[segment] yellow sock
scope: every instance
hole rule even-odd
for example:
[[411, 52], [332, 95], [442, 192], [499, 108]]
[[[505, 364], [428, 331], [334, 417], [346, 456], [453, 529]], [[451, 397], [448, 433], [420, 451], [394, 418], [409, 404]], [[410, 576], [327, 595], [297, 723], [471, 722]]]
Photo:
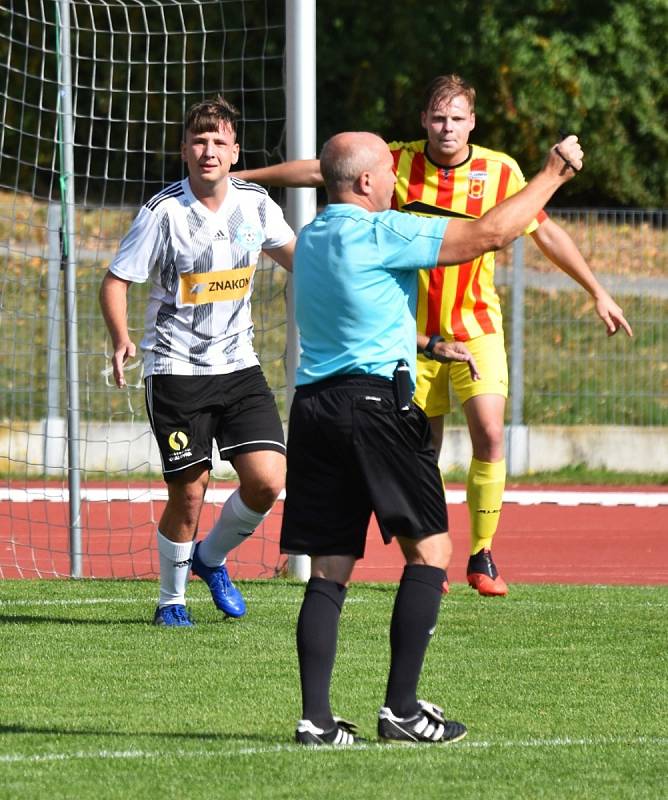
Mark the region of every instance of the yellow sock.
[[467, 503], [469, 508], [471, 541], [471, 555], [485, 548], [491, 548], [491, 543], [498, 526], [506, 477], [506, 460], [495, 462], [483, 462], [473, 458], [469, 470], [467, 482]]

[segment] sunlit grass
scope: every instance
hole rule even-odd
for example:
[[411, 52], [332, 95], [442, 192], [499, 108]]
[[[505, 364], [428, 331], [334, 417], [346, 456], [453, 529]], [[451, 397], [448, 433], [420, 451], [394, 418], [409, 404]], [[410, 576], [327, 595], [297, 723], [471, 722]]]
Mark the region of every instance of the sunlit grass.
[[418, 695], [444, 705], [447, 714], [470, 727], [467, 739], [452, 746], [403, 747], [378, 745], [375, 732], [377, 711], [383, 700], [388, 661], [388, 628], [395, 587], [380, 585], [352, 585], [341, 617], [339, 650], [332, 685], [334, 711], [357, 722], [370, 743], [364, 748], [343, 751], [299, 749], [292, 740], [300, 706], [294, 631], [304, 586], [280, 580], [241, 583], [250, 610], [244, 621], [224, 622], [199, 581], [189, 591], [196, 627], [188, 631], [156, 629], [150, 625], [157, 589], [155, 582], [61, 581], [4, 581], [0, 604], [0, 666], [3, 676], [3, 715], [0, 730], [0, 795], [4, 797], [150, 798], [155, 797], [289, 799], [347, 795], [351, 797], [496, 797], [654, 800], [663, 795], [667, 738], [666, 587], [515, 586], [505, 600], [483, 599], [457, 583], [443, 601], [439, 623], [428, 652]]

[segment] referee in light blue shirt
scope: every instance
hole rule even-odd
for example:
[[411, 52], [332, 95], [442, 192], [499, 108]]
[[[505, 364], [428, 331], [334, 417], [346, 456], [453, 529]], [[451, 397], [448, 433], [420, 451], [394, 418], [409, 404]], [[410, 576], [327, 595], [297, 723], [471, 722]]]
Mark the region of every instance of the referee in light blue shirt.
[[[428, 642], [437, 622], [443, 583], [451, 554], [444, 492], [426, 416], [411, 400], [415, 380], [417, 270], [466, 262], [486, 251], [503, 247], [521, 232], [558, 187], [581, 166], [582, 151], [573, 136], [552, 149], [542, 170], [523, 190], [475, 221], [411, 216], [388, 210], [396, 181], [391, 153], [382, 139], [370, 133], [338, 133], [324, 145], [319, 161], [330, 205], [300, 233], [293, 262], [296, 310], [302, 349], [288, 431], [286, 496], [281, 534], [281, 552], [310, 554], [312, 567], [298, 621], [297, 641], [302, 697], [302, 717], [297, 725], [296, 741], [309, 745], [349, 745], [361, 740], [354, 725], [331, 714], [329, 691], [337, 644], [338, 621], [356, 559], [363, 558], [368, 523], [374, 511], [385, 543], [396, 537], [406, 561], [396, 597], [390, 628], [391, 661], [385, 699], [377, 720], [380, 739], [428, 743], [457, 741], [468, 733], [464, 724], [446, 719], [438, 706], [417, 698], [416, 691]], [[467, 352], [454, 348], [443, 356], [468, 361], [473, 374], [476, 366]]]
[[415, 309], [417, 297], [416, 269], [425, 264], [435, 265], [447, 223], [446, 219], [401, 215], [393, 211], [372, 213], [352, 203], [330, 204], [305, 230], [299, 242], [295, 257], [300, 266], [299, 273], [295, 273], [295, 298], [302, 348], [296, 383], [298, 387], [338, 375], [359, 374], [377, 375], [391, 380], [398, 361], [404, 359], [410, 367], [411, 383], [415, 381]]

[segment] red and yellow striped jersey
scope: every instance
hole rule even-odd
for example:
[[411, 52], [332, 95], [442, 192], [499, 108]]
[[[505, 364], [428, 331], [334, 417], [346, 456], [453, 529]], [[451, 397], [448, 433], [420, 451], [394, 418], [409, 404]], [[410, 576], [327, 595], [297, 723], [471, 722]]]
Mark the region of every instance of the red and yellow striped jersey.
[[[470, 146], [469, 158], [463, 163], [450, 168], [440, 167], [433, 163], [425, 152], [426, 140], [411, 142], [392, 142], [389, 146], [395, 160], [396, 184], [392, 208], [421, 215], [476, 219], [504, 199], [519, 191], [526, 184], [518, 164], [508, 155], [475, 145]], [[417, 313], [417, 330], [428, 335], [440, 334], [451, 340], [466, 341], [484, 334], [502, 332], [502, 319], [499, 299], [494, 286], [494, 252], [488, 252], [472, 261], [453, 267], [420, 271]], [[532, 233], [547, 216], [542, 210], [525, 232]]]

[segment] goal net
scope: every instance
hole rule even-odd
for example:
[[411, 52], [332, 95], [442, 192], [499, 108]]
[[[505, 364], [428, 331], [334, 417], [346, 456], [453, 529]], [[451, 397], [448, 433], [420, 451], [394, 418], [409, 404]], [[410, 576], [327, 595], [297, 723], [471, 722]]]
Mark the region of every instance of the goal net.
[[[101, 280], [119, 242], [141, 204], [166, 184], [183, 177], [179, 152], [184, 114], [191, 103], [222, 93], [240, 109], [241, 166], [259, 166], [276, 159], [283, 147], [285, 134], [285, 98], [283, 72], [285, 29], [283, 3], [261, 0], [8, 0], [0, 10], [0, 470], [0, 577], [70, 575], [67, 425], [68, 400], [63, 309], [63, 270], [69, 238], [63, 234], [66, 189], [73, 190], [75, 214], [70, 228], [76, 272], [77, 338], [80, 416], [81, 534], [82, 575], [89, 577], [151, 577], [158, 573], [155, 532], [166, 498], [158, 454], [145, 416], [141, 361], [127, 367], [128, 390], [116, 390], [109, 368], [110, 345], [96, 299]], [[285, 273], [268, 261], [259, 264], [254, 295], [255, 346], [285, 417]], [[230, 556], [230, 572], [238, 577], [273, 575], [282, 568], [277, 546], [279, 505], [254, 536]], [[207, 532], [237, 478], [226, 463], [216, 462], [199, 530]], [[135, 285], [129, 293], [131, 335], [136, 343], [141, 338], [145, 288]], [[70, 105], [72, 173], [67, 173], [62, 108]]]

